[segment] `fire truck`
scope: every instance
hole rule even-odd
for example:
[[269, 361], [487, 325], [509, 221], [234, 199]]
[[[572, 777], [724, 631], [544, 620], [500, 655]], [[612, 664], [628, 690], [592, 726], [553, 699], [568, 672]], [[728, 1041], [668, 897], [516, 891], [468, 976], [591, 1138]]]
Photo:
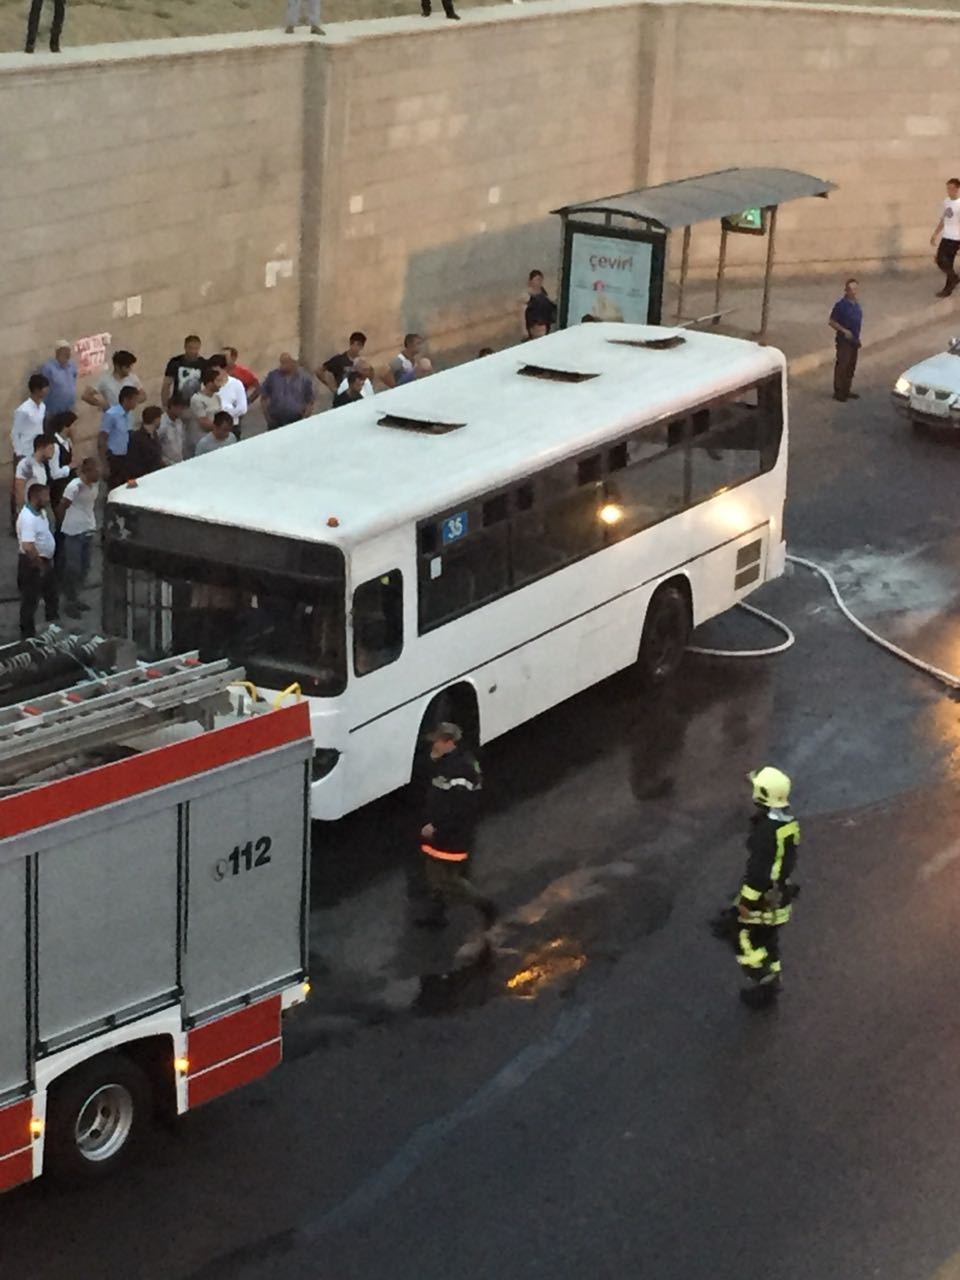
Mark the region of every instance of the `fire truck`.
[[90, 678], [0, 708], [0, 1191], [47, 1173], [69, 1183], [97, 1178], [125, 1160], [155, 1122], [184, 1113], [265, 1075], [282, 1060], [281, 1016], [306, 996], [311, 732], [306, 704], [269, 708], [242, 689], [243, 671], [188, 655]]

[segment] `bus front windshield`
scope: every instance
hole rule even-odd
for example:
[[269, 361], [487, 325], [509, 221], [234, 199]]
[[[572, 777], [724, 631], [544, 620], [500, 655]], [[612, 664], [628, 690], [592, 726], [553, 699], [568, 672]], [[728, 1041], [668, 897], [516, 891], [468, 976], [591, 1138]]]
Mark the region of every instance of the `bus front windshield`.
[[108, 514], [105, 565], [105, 625], [110, 632], [133, 640], [141, 657], [152, 659], [197, 649], [205, 662], [225, 657], [244, 668], [249, 680], [276, 689], [298, 682], [305, 694], [330, 696], [344, 690], [346, 675], [344, 603], [345, 578], [343, 553], [328, 544], [298, 542], [265, 533], [217, 526], [112, 504]]

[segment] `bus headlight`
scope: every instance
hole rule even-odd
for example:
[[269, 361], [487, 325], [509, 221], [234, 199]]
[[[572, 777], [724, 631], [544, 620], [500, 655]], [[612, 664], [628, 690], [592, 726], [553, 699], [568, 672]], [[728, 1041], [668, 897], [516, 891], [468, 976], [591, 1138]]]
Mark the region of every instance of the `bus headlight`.
[[332, 772], [338, 762], [341, 754], [338, 750], [331, 748], [319, 748], [315, 751], [311, 766], [311, 777], [314, 782], [324, 778]]
[[897, 379], [894, 387], [894, 391], [897, 395], [908, 396], [912, 390], [910, 381], [906, 378], [902, 376]]

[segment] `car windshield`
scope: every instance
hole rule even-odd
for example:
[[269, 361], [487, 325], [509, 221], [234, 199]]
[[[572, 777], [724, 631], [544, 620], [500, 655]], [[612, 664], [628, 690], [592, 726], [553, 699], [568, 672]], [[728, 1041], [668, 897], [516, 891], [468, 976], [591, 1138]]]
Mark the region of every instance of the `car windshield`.
[[301, 543], [267, 534], [218, 526], [111, 505], [107, 527], [105, 575], [105, 624], [110, 632], [133, 640], [141, 657], [151, 659], [198, 649], [204, 661], [225, 657], [243, 667], [253, 683], [282, 688], [298, 682], [305, 693], [327, 696], [341, 692], [345, 685], [344, 562], [339, 549], [325, 544]]

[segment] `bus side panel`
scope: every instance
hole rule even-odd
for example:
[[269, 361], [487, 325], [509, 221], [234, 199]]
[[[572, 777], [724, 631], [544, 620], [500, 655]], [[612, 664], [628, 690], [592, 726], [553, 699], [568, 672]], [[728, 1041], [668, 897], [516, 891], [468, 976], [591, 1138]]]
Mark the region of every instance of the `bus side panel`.
[[224, 787], [189, 802], [189, 880], [184, 953], [184, 1000], [187, 1019], [202, 1018], [205, 1012], [244, 998], [250, 992], [303, 975], [304, 894], [306, 883], [305, 766], [286, 760], [237, 784], [226, 777]]
[[766, 581], [766, 567], [769, 527], [765, 525], [707, 553], [690, 566], [690, 575], [693, 586], [694, 621], [697, 625], [731, 608], [734, 603], [747, 596]]
[[26, 859], [21, 858], [0, 867], [0, 1096], [26, 1086], [29, 1076], [29, 1065], [27, 1059], [27, 944]]

